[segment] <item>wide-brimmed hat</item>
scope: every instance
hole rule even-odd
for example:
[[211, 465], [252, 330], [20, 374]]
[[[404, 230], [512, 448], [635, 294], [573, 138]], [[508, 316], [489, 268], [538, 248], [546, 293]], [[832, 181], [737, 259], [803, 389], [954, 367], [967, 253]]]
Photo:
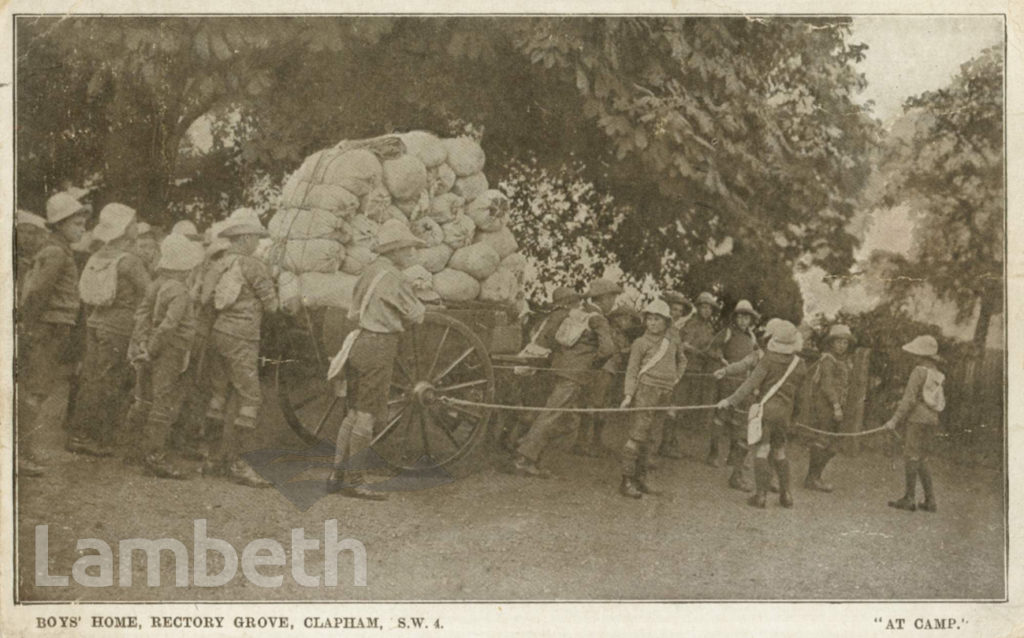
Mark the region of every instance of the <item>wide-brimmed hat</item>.
[[28, 225], [35, 226], [42, 229], [46, 229], [46, 219], [40, 216], [25, 210], [19, 209], [16, 212], [15, 219], [16, 225]]
[[760, 318], [760, 314], [756, 311], [751, 303], [748, 300], [744, 299], [737, 303], [733, 311], [734, 315], [743, 314], [751, 315], [755, 321]]
[[219, 237], [224, 239], [235, 237], [249, 235], [254, 235], [260, 237], [264, 237], [269, 234], [262, 225], [258, 224], [242, 222], [228, 225], [227, 227], [220, 231]]
[[802, 339], [797, 328], [790, 321], [780, 320], [780, 322], [773, 327], [772, 335], [767, 346], [768, 351], [784, 354], [792, 354], [798, 352], [802, 346]]
[[71, 195], [65, 192], [61, 192], [55, 194], [48, 199], [46, 206], [46, 222], [49, 224], [55, 224], [74, 215], [81, 213], [87, 213], [92, 209]]
[[911, 354], [936, 359], [940, 359], [938, 352], [938, 344], [936, 339], [930, 335], [920, 335], [913, 340], [902, 347], [903, 350]]
[[171, 233], [160, 244], [160, 257], [157, 265], [159, 269], [186, 271], [192, 270], [202, 262], [204, 257], [202, 246], [182, 235]]
[[721, 309], [721, 304], [715, 297], [712, 293], [704, 291], [706, 292], [701, 292], [696, 301], [696, 305], [707, 304], [717, 309]]
[[217, 234], [218, 237], [225, 238], [247, 235], [256, 235], [262, 237], [269, 235], [259, 218], [258, 212], [253, 209], [244, 207], [236, 209], [230, 214]]
[[590, 283], [587, 290], [583, 296], [587, 298], [592, 298], [610, 294], [619, 294], [624, 291], [619, 284], [606, 279], [596, 279]]
[[662, 299], [655, 299], [648, 304], [644, 309], [644, 314], [652, 314], [664, 317], [666, 320], [671, 321], [671, 312], [668, 303]]
[[135, 210], [123, 204], [117, 203], [109, 203], [100, 211], [98, 224], [91, 230], [94, 238], [105, 243], [109, 243], [125, 235], [128, 229], [136, 220], [136, 214]]
[[382, 224], [377, 232], [377, 244], [375, 250], [378, 254], [385, 254], [402, 248], [413, 247], [423, 247], [427, 243], [415, 236], [405, 224], [396, 219], [389, 219]]
[[689, 305], [690, 303], [689, 299], [683, 294], [677, 291], [667, 291], [660, 297], [669, 304], [684, 305]]
[[779, 318], [770, 318], [765, 325], [764, 330], [764, 334], [769, 337], [773, 336], [775, 330], [785, 321]]
[[560, 286], [554, 290], [552, 297], [552, 302], [555, 307], [567, 307], [578, 303], [582, 298], [578, 292], [566, 286]]
[[171, 233], [183, 236], [193, 241], [202, 241], [204, 237], [198, 230], [194, 223], [189, 220], [182, 220], [177, 222], [172, 226]]
[[153, 227], [149, 224], [145, 222], [137, 222], [137, 237], [151, 236], [155, 235]]
[[836, 339], [845, 339], [852, 343], [856, 340], [855, 339], [849, 326], [842, 324], [835, 324], [830, 329], [826, 337], [826, 342]]

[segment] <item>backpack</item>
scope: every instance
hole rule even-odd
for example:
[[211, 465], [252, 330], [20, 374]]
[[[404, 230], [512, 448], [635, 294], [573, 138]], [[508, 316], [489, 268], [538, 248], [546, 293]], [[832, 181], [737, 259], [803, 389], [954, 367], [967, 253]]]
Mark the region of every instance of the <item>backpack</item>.
[[110, 306], [116, 297], [117, 285], [117, 268], [120, 261], [126, 254], [122, 253], [113, 257], [95, 254], [90, 257], [84, 268], [79, 281], [79, 293], [83, 302], [89, 305], [101, 307]]
[[946, 404], [944, 394], [943, 384], [945, 375], [937, 370], [928, 368], [925, 381], [922, 387], [922, 400], [925, 405], [937, 412], [942, 412]]
[[555, 337], [556, 342], [565, 347], [570, 347], [574, 346], [589, 328], [589, 319], [599, 313], [588, 312], [580, 308], [573, 308], [559, 326], [556, 332]]
[[241, 270], [241, 260], [236, 258], [226, 271], [221, 275], [216, 284], [213, 295], [214, 307], [218, 311], [227, 308], [236, 302], [241, 291], [242, 287], [245, 282], [244, 276]]

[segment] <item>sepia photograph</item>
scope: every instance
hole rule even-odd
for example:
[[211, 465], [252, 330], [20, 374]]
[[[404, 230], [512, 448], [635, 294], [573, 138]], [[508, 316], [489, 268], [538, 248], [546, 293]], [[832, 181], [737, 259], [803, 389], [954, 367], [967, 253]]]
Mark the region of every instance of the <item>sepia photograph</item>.
[[[1006, 605], [1011, 599], [1008, 277], [1007, 65], [1016, 63], [1007, 11], [965, 13], [664, 13], [670, 6], [600, 13], [551, 6], [546, 13], [327, 13], [164, 10], [85, 4], [44, 11], [24, 3], [6, 10], [3, 228], [8, 237], [4, 441], [4, 601], [22, 635], [207, 633], [244, 636], [319, 630], [456, 631], [438, 604], [495, 614], [496, 603], [593, 603], [586, 614], [615, 613], [617, 603], [660, 603], [657, 614], [719, 612], [774, 613], [776, 603], [907, 603], [895, 618], [856, 605], [860, 636], [899, 630], [982, 631], [952, 604]], [[1008, 609], [995, 635], [1017, 635]], [[547, 606], [547, 632], [557, 631], [559, 608]], [[393, 615], [370, 603], [409, 603]]]

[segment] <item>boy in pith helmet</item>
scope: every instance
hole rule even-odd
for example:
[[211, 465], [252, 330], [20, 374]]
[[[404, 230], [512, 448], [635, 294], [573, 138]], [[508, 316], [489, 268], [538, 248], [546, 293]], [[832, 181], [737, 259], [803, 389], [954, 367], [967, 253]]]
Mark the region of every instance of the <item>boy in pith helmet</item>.
[[[905, 469], [905, 493], [899, 500], [889, 502], [890, 507], [911, 511], [918, 509], [933, 513], [937, 511], [937, 506], [932, 477], [928, 462], [939, 422], [939, 414], [944, 410], [945, 400], [943, 384], [946, 376], [937, 368], [940, 361], [937, 339], [929, 335], [922, 335], [903, 346], [903, 350], [913, 356], [916, 364], [910, 375], [901, 400], [894, 415], [884, 426], [890, 429], [903, 428], [903, 450]], [[925, 494], [925, 502], [915, 503], [916, 481], [919, 477]]]
[[[659, 407], [669, 405], [673, 390], [686, 366], [686, 357], [678, 340], [667, 334], [672, 322], [668, 304], [659, 299], [650, 303], [644, 310], [645, 333], [632, 343], [625, 378], [624, 397], [620, 407]], [[665, 417], [662, 413], [654, 411], [638, 411], [630, 414], [630, 433], [622, 453], [622, 481], [619, 494], [631, 498], [639, 498], [644, 494], [654, 493], [645, 480], [650, 463], [651, 443]]]
[[157, 279], [151, 284], [143, 301], [138, 307], [133, 341], [136, 345], [137, 372], [135, 402], [129, 412], [128, 423], [137, 443], [137, 453], [144, 468], [148, 473], [161, 478], [184, 478], [183, 473], [168, 460], [164, 444], [181, 406], [184, 374], [188, 366], [196, 328], [195, 308], [187, 284], [188, 276], [203, 260], [203, 248], [180, 234], [171, 234], [162, 241], [157, 266]]
[[[30, 268], [22, 283], [17, 311], [18, 347], [19, 382], [18, 389], [19, 411], [17, 421], [19, 432], [35, 431], [42, 426], [33, 422], [39, 417], [39, 408], [68, 378], [68, 368], [62, 360], [64, 353], [71, 347], [73, 330], [79, 314], [80, 302], [77, 288], [79, 272], [71, 245], [80, 241], [85, 232], [90, 209], [67, 193], [57, 193], [47, 201], [45, 226], [50, 232], [44, 236], [43, 243], [30, 258]], [[40, 476], [44, 468], [36, 454], [33, 437], [19, 438], [19, 444], [26, 452], [19, 455], [18, 472], [20, 476]]]
[[387, 495], [366, 486], [359, 456], [368, 450], [374, 434], [374, 425], [387, 422], [388, 414], [388, 399], [401, 336], [408, 326], [423, 322], [426, 310], [401, 271], [413, 265], [416, 251], [424, 242], [413, 235], [406, 225], [397, 220], [388, 220], [378, 229], [376, 252], [378, 257], [368, 265], [356, 283], [347, 319], [357, 327], [346, 337], [341, 349], [331, 362], [329, 378], [343, 377], [347, 388], [348, 410], [338, 432], [335, 451], [334, 468], [327, 482], [328, 491], [350, 497], [372, 500], [385, 500]]
[[[823, 431], [838, 432], [843, 421], [852, 370], [848, 354], [854, 338], [849, 326], [837, 324], [831, 327], [825, 341], [823, 353], [813, 367], [810, 382], [807, 411], [810, 426]], [[821, 477], [828, 463], [837, 452], [837, 438], [820, 435], [811, 438], [810, 444], [808, 472], [804, 482], [804, 488], [824, 492], [831, 492], [834, 488]]]
[[[729, 442], [727, 464], [733, 468], [728, 484], [732, 488], [747, 491], [754, 489], [744, 474], [749, 462], [748, 447], [746, 441], [746, 403], [734, 410], [716, 411], [713, 418], [710, 443], [713, 448], [717, 445], [717, 439], [724, 435]], [[754, 325], [761, 317], [749, 301], [744, 299], [737, 303], [732, 313], [731, 324], [715, 335], [709, 350], [724, 366], [743, 360], [759, 347], [752, 329]], [[717, 379], [717, 400], [727, 397], [741, 385], [746, 375], [730, 375]]]
[[[200, 300], [213, 303], [215, 314], [207, 348], [212, 394], [206, 413], [208, 430], [222, 429], [224, 436], [218, 441], [213, 460], [228, 477], [240, 484], [252, 487], [270, 486], [239, 455], [239, 448], [256, 428], [262, 397], [258, 371], [259, 344], [262, 316], [278, 310], [278, 299], [275, 286], [266, 266], [252, 255], [266, 231], [253, 210], [248, 220], [238, 219], [220, 231], [220, 237], [230, 243], [223, 257], [212, 266], [210, 279], [215, 282], [211, 291], [204, 286], [203, 294], [213, 298]], [[226, 421], [225, 410], [231, 392], [239, 397], [237, 414], [230, 426]]]
[[149, 272], [140, 258], [132, 251], [136, 232], [137, 216], [133, 209], [123, 204], [109, 203], [100, 211], [98, 223], [92, 231], [93, 238], [103, 243], [103, 247], [90, 257], [79, 279], [79, 293], [83, 302], [93, 308], [87, 320], [86, 347], [75, 405], [76, 409], [70, 420], [71, 430], [66, 446], [69, 451], [99, 456], [107, 456], [113, 453], [110, 446], [114, 441], [114, 426], [122, 421], [123, 390], [131, 385], [131, 370], [129, 362], [129, 344], [134, 327], [135, 311], [150, 284]]
[[[622, 288], [611, 280], [599, 279], [591, 283], [585, 295], [589, 301], [582, 310], [587, 313], [585, 325], [575, 322], [571, 313], [564, 318], [556, 330], [557, 347], [552, 360], [554, 383], [546, 404], [547, 408], [577, 408], [583, 405], [585, 386], [590, 379], [591, 371], [601, 365], [615, 353], [616, 347], [606, 315], [611, 311]], [[576, 413], [550, 411], [541, 413], [529, 430], [520, 440], [513, 464], [513, 472], [523, 476], [547, 478], [550, 474], [538, 466], [539, 458], [553, 440], [575, 431]], [[564, 327], [575, 325], [579, 327], [570, 343], [558, 338]]]

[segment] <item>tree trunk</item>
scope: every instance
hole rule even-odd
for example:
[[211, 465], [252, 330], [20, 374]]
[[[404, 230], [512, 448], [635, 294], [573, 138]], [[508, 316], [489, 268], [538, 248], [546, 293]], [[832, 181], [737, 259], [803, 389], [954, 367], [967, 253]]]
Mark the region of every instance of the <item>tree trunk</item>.
[[989, 294], [982, 294], [979, 300], [980, 305], [979, 310], [978, 320], [972, 341], [978, 355], [983, 354], [986, 347], [990, 323], [994, 310], [993, 296]]

